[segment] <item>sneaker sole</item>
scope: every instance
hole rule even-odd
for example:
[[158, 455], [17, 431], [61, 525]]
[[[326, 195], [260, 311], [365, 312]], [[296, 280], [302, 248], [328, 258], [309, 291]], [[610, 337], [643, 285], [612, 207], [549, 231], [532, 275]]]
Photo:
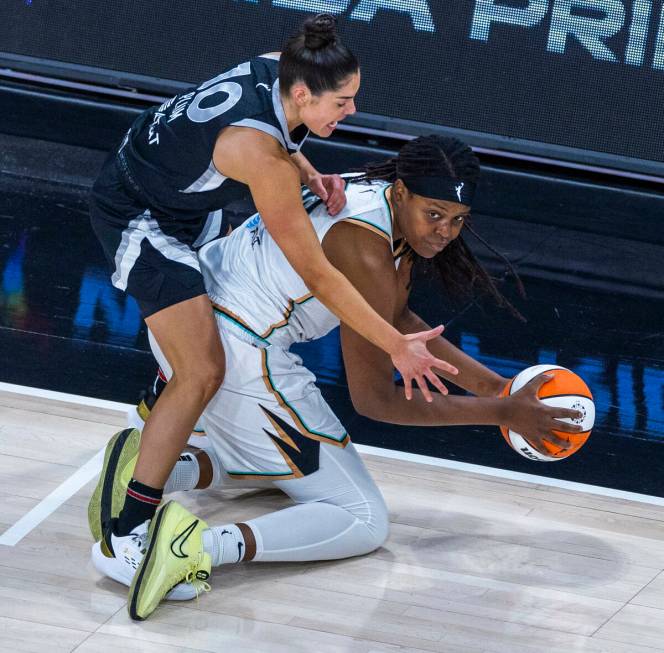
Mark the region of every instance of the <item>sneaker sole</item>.
[[138, 610], [139, 597], [148, 568], [152, 566], [152, 559], [155, 549], [156, 535], [172, 502], [167, 502], [150, 522], [148, 538], [149, 545], [142, 562], [133, 580], [129, 590], [128, 605], [128, 609], [131, 619], [139, 621], [145, 620], [149, 614], [144, 617], [139, 615]]
[[104, 463], [99, 481], [88, 504], [88, 519], [90, 531], [95, 542], [100, 541], [102, 537], [104, 523], [109, 523], [111, 519], [118, 516], [124, 505], [127, 487], [124, 483], [115, 483], [118, 469], [123, 469], [137, 457], [140, 445], [140, 432], [135, 429], [126, 429], [114, 435], [107, 446], [104, 458]]

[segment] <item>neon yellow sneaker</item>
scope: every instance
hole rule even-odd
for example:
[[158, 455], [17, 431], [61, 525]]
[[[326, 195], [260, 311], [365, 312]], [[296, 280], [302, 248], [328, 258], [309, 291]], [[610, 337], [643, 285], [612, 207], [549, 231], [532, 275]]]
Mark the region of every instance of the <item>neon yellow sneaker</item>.
[[203, 551], [202, 532], [208, 528], [206, 523], [195, 516], [175, 501], [169, 501], [160, 508], [150, 523], [148, 534], [148, 548], [133, 578], [128, 597], [128, 613], [133, 620], [144, 620], [153, 612], [174, 586], [183, 581], [191, 584], [195, 590], [197, 595], [211, 589], [207, 583], [211, 570], [211, 557]]
[[101, 475], [88, 505], [88, 518], [90, 531], [95, 542], [100, 541], [104, 530], [104, 524], [109, 524], [112, 519], [118, 516], [124, 505], [128, 485], [132, 477], [138, 456], [141, 434], [137, 429], [124, 429], [113, 436], [107, 445]]

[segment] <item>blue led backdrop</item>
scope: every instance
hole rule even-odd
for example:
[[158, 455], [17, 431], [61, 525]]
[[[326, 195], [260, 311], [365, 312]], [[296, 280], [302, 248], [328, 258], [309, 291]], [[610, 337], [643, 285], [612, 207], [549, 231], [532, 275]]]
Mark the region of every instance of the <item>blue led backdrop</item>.
[[402, 131], [422, 130], [410, 120], [465, 131], [470, 141], [530, 152], [536, 142], [550, 155], [664, 174], [662, 101], [664, 74], [664, 15], [661, 1], [641, 0], [199, 0], [179, 3], [171, 0], [117, 0], [105, 3], [89, 0], [4, 0], [0, 7], [0, 64], [21, 68], [16, 57], [44, 59], [113, 71], [123, 75], [138, 75], [190, 83], [203, 81], [256, 54], [276, 49], [306, 15], [323, 10], [338, 15], [343, 36], [362, 61], [364, 79], [358, 106], [367, 124]]

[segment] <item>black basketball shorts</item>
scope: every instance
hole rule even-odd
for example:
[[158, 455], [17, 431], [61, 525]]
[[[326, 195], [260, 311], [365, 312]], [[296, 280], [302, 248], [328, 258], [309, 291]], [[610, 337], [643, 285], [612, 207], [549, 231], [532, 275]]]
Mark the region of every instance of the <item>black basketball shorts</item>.
[[92, 227], [103, 248], [111, 273], [111, 281], [114, 286], [134, 297], [144, 318], [170, 306], [206, 293], [195, 249], [199, 244], [196, 240], [196, 235], [206, 231], [205, 224], [180, 223], [146, 205], [128, 185], [115, 163], [115, 157], [111, 156], [105, 164], [93, 188], [90, 200], [90, 214]]

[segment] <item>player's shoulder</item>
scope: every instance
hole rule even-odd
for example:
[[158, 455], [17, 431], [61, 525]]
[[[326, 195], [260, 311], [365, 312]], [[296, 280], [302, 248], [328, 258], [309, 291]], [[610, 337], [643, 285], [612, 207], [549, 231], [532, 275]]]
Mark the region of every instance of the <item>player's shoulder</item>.
[[254, 78], [260, 83], [264, 83], [271, 88], [278, 79], [279, 59], [279, 53], [267, 53], [252, 58], [249, 61]]
[[270, 55], [261, 55], [251, 59], [246, 62], [248, 74], [237, 79], [243, 88], [238, 105], [245, 115], [245, 119], [255, 119], [281, 130], [276, 104], [280, 102], [278, 95], [278, 79], [279, 75], [278, 68], [279, 62]]
[[346, 184], [346, 191], [347, 197], [351, 198], [368, 207], [381, 206], [386, 206], [385, 190], [391, 185], [387, 182], [382, 180], [361, 180], [365, 173], [345, 173], [341, 175]]
[[381, 180], [361, 181], [355, 181], [354, 179], [361, 175], [354, 174], [352, 175], [341, 175], [346, 182], [346, 186], [345, 190], [347, 199], [347, 203], [344, 209], [344, 216], [359, 216], [365, 214], [374, 214], [379, 213], [384, 215], [383, 220], [391, 220], [391, 215], [388, 202], [386, 196], [386, 192], [390, 185], [389, 183]]
[[[366, 229], [382, 237], [391, 247], [392, 237], [392, 221], [390, 209], [384, 193], [389, 186], [388, 182], [378, 181], [351, 181], [359, 175], [341, 175], [346, 181], [346, 204], [340, 213], [331, 218], [325, 212], [326, 222], [330, 221], [335, 224], [345, 223]], [[324, 210], [323, 204], [320, 210]]]

